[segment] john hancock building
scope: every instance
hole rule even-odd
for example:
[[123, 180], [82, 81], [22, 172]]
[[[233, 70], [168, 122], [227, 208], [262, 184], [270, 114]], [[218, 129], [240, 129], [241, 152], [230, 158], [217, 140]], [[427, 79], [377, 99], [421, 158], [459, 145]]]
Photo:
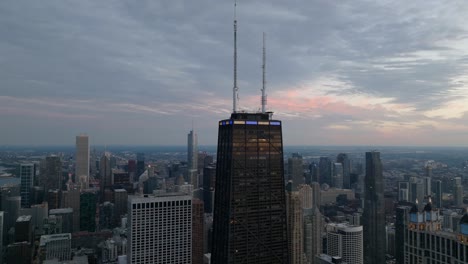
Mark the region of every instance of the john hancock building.
[[284, 184], [282, 130], [281, 121], [271, 119], [271, 113], [251, 113], [233, 112], [230, 119], [219, 121], [219, 127], [217, 159], [216, 184], [212, 252], [211, 263], [216, 264], [234, 263], [277, 264], [289, 264], [288, 253], [285, 193]]

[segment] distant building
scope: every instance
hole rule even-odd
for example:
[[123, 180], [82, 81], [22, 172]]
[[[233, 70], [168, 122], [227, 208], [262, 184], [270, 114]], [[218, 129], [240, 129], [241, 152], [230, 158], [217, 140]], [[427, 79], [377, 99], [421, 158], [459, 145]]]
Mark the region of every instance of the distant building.
[[137, 171], [135, 177], [134, 182], [138, 182], [139, 180], [140, 175], [144, 173], [146, 169], [145, 164], [145, 154], [143, 153], [137, 153], [137, 161], [136, 165], [137, 167]]
[[104, 191], [107, 189], [111, 189], [113, 184], [113, 181], [110, 157], [110, 153], [106, 152], [102, 156], [100, 160], [100, 166], [99, 170], [100, 180], [100, 186], [101, 202], [109, 201], [104, 198]]
[[128, 194], [126, 190], [124, 189], [115, 189], [114, 192], [114, 202], [115, 208], [116, 224], [120, 223], [121, 218], [127, 213]]
[[62, 190], [64, 183], [62, 172], [62, 162], [60, 156], [49, 156], [44, 159], [38, 181], [38, 186], [44, 188], [45, 194], [50, 190]]
[[350, 160], [347, 154], [345, 153], [339, 153], [337, 157], [337, 162], [342, 164], [343, 172], [343, 188], [348, 189], [352, 188], [351, 187], [350, 174], [351, 167]]
[[332, 184], [332, 188], [333, 187], [340, 189], [343, 189], [343, 165], [340, 163], [334, 163], [333, 166]]
[[30, 202], [31, 198], [30, 196], [33, 185], [35, 178], [36, 173], [35, 170], [35, 165], [33, 164], [20, 164], [20, 171], [21, 193], [21, 207], [30, 207]]
[[287, 216], [287, 224], [289, 248], [290, 263], [303, 264], [304, 246], [304, 240], [303, 236], [304, 232], [303, 227], [303, 212], [301, 198], [299, 191], [293, 191], [293, 185], [290, 180], [286, 188], [286, 194]]
[[129, 223], [129, 227], [127, 233], [127, 237], [129, 241], [129, 248], [127, 256], [129, 264], [144, 263], [179, 264], [192, 264], [192, 197], [183, 195], [159, 196], [155, 196], [145, 195], [144, 197], [140, 196], [130, 196], [128, 201]]
[[97, 197], [95, 193], [91, 191], [86, 191], [80, 194], [80, 231], [84, 231], [95, 232], [96, 230], [96, 211]]
[[304, 184], [304, 180], [303, 161], [302, 156], [298, 153], [294, 153], [291, 155], [293, 156], [288, 159], [288, 166], [289, 180], [292, 181], [292, 189], [293, 191], [297, 191], [297, 189], [300, 184]]
[[76, 137], [76, 154], [75, 161], [76, 159], [75, 172], [75, 176], [76, 182], [79, 182], [82, 190], [89, 188], [89, 174], [90, 168], [89, 163], [90, 157], [89, 142], [89, 138], [86, 134], [81, 134]]
[[213, 213], [214, 203], [215, 190], [216, 174], [216, 167], [214, 166], [208, 166], [204, 168], [203, 173], [203, 193], [204, 207], [205, 213]]
[[189, 134], [187, 136], [187, 168], [188, 176], [186, 180], [188, 182], [193, 185], [196, 190], [199, 186], [198, 177], [198, 145], [197, 134], [193, 131], [195, 130], [191, 130]]
[[32, 243], [33, 237], [33, 230], [32, 223], [31, 219], [32, 219], [31, 215], [22, 215], [24, 216], [19, 216], [15, 224], [15, 242], [21, 242], [25, 241], [29, 243]]
[[204, 245], [204, 210], [203, 201], [197, 199], [193, 199], [192, 202], [192, 264], [203, 264], [203, 259], [204, 251], [203, 247]]
[[62, 193], [61, 208], [72, 208], [73, 210], [73, 232], [69, 232], [71, 233], [80, 231], [80, 190], [78, 189], [69, 189], [71, 190], [63, 191]]
[[71, 233], [75, 230], [73, 230], [74, 226], [73, 220], [74, 214], [74, 210], [71, 208], [62, 208], [58, 209], [53, 209], [49, 210], [49, 216], [53, 215], [61, 219], [61, 225], [62, 223], [61, 229], [63, 233]]
[[327, 254], [331, 256], [336, 256], [341, 257], [344, 262], [351, 264], [361, 264], [364, 262], [363, 251], [364, 248], [363, 243], [363, 226], [353, 226], [346, 224], [340, 224], [332, 223], [327, 225]]
[[442, 203], [442, 181], [438, 180], [437, 180], [433, 182], [433, 185], [432, 185], [435, 191], [435, 195], [433, 200], [436, 207], [438, 208], [442, 208], [443, 204]]
[[327, 184], [330, 186], [332, 186], [332, 176], [333, 170], [332, 161], [327, 157], [320, 157], [319, 164], [319, 183], [322, 184], [326, 183]]
[[30, 242], [24, 241], [22, 242], [18, 242], [12, 243], [7, 246], [6, 253], [6, 262], [4, 263], [10, 264], [8, 263], [21, 264], [31, 264], [32, 262], [32, 247]]
[[316, 256], [322, 252], [322, 224], [323, 226], [322, 216], [317, 206], [312, 208], [303, 209], [304, 225], [303, 224], [304, 234], [304, 251], [306, 259], [309, 264], [316, 264]]

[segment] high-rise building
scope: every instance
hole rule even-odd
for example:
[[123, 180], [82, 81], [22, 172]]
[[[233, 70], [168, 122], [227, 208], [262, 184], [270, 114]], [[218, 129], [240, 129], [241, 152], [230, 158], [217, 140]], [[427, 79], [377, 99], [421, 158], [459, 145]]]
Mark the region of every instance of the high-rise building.
[[312, 182], [310, 185], [312, 189], [312, 191], [313, 199], [312, 197], [313, 207], [317, 207], [320, 208], [321, 202], [321, 191], [320, 184], [317, 182]]
[[28, 243], [32, 243], [33, 239], [32, 234], [33, 236], [32, 216], [30, 215], [22, 215], [17, 218], [15, 225], [15, 242], [20, 242], [27, 241]]
[[0, 250], [0, 264], [3, 264], [3, 250], [4, 226], [4, 216], [5, 216], [3, 211], [0, 211]]
[[203, 247], [204, 245], [204, 210], [203, 201], [198, 199], [193, 199], [192, 202], [192, 264], [203, 264], [203, 259], [204, 251]]
[[286, 202], [285, 195], [282, 132], [281, 121], [273, 120], [270, 113], [238, 113], [234, 112], [230, 119], [219, 121], [219, 128], [216, 173], [216, 183], [212, 251], [211, 259], [212, 263], [242, 263], [273, 264], [278, 263], [285, 264], [289, 263], [286, 215]]
[[73, 232], [78, 232], [80, 229], [80, 192], [78, 189], [74, 188], [63, 192], [62, 191], [61, 208], [72, 208], [73, 210]]
[[56, 259], [60, 261], [64, 261], [71, 260], [71, 233], [63, 233], [61, 234], [43, 235], [40, 237], [39, 248], [39, 252], [41, 261], [47, 260], [51, 260]]
[[62, 226], [61, 229], [63, 233], [72, 233], [73, 231], [74, 225], [73, 221], [74, 211], [72, 208], [61, 208], [57, 209], [53, 209], [49, 210], [49, 216], [50, 216], [54, 215], [56, 218], [60, 218], [60, 222]]
[[319, 164], [319, 183], [322, 184], [326, 183], [327, 184], [331, 186], [332, 184], [332, 176], [333, 170], [332, 161], [327, 157], [320, 157]]
[[6, 263], [25, 264], [29, 264], [33, 263], [32, 260], [32, 247], [30, 242], [24, 241], [22, 242], [11, 243], [7, 246], [6, 253]]
[[337, 157], [337, 162], [342, 164], [343, 172], [343, 188], [348, 189], [352, 188], [351, 187], [350, 176], [351, 165], [349, 164], [351, 163], [349, 158], [347, 154], [343, 153], [339, 153]]
[[30, 196], [33, 185], [35, 178], [35, 165], [33, 164], [20, 164], [20, 171], [21, 193], [21, 206], [24, 207], [30, 207]]
[[442, 208], [442, 181], [438, 180], [437, 180], [433, 182], [433, 186], [435, 195], [433, 200], [437, 208]]
[[11, 197], [6, 197], [5, 210], [5, 218], [6, 222], [4, 231], [8, 232], [15, 224], [18, 217], [21, 206], [21, 196], [9, 196]]
[[63, 187], [62, 164], [60, 156], [49, 156], [45, 158], [42, 164], [40, 173], [38, 181], [38, 186], [43, 187], [46, 195], [49, 190], [61, 190]]
[[204, 207], [205, 213], [213, 213], [214, 201], [215, 192], [216, 172], [216, 167], [214, 166], [208, 166], [204, 168], [203, 173], [203, 197]]
[[124, 189], [115, 189], [114, 192], [114, 197], [115, 211], [116, 219], [117, 223], [119, 223], [122, 216], [123, 217], [127, 212], [128, 192]]
[[[353, 226], [346, 224], [341, 224], [331, 223], [326, 226], [327, 232], [327, 254], [331, 256], [337, 256], [341, 257], [343, 261], [349, 264], [362, 264], [364, 260], [363, 253], [363, 226]], [[373, 262], [376, 263], [387, 263], [385, 262]], [[384, 256], [385, 259], [385, 253]]]
[[454, 205], [460, 207], [462, 207], [464, 205], [463, 200], [463, 186], [460, 184], [456, 184], [454, 188]]
[[100, 189], [101, 201], [103, 202], [105, 201], [104, 196], [104, 191], [107, 189], [111, 189], [113, 184], [112, 173], [110, 161], [110, 153], [106, 152], [102, 156], [100, 160], [100, 166], [99, 170], [100, 178]]
[[80, 231], [84, 231], [95, 232], [96, 228], [96, 208], [97, 198], [96, 193], [95, 193], [91, 191], [86, 191], [81, 193], [80, 198]]
[[137, 165], [136, 160], [132, 159], [130, 160], [128, 160], [128, 172], [129, 178], [131, 182], [135, 181], [136, 176], [137, 172]]
[[90, 172], [89, 165], [90, 156], [89, 143], [89, 138], [86, 134], [81, 134], [76, 137], [76, 154], [75, 161], [76, 159], [75, 172], [75, 177], [76, 181], [80, 183], [81, 189], [89, 189], [89, 170]]
[[293, 153], [291, 157], [288, 160], [288, 166], [289, 180], [292, 181], [292, 191], [296, 191], [299, 185], [304, 183], [304, 179], [303, 162], [302, 156], [298, 153]]
[[46, 196], [47, 196], [47, 200], [49, 209], [53, 209], [60, 208], [61, 201], [60, 197], [61, 193], [58, 189], [49, 189]]
[[127, 256], [128, 264], [145, 263], [168, 264], [192, 264], [192, 197], [183, 195], [155, 196], [146, 195], [144, 196], [129, 196], [128, 207], [129, 228], [127, 230], [127, 237], [129, 242], [129, 246]]
[[410, 206], [400, 206], [396, 208], [395, 232], [395, 254], [396, 264], [405, 264], [404, 252], [404, 248], [405, 236], [407, 225], [409, 219], [408, 219], [411, 208]]
[[137, 164], [136, 162], [137, 169], [135, 177], [134, 182], [138, 182], [140, 176], [144, 173], [146, 169], [145, 164], [145, 154], [143, 153], [137, 153]]
[[193, 131], [195, 130], [191, 130], [187, 137], [188, 138], [187, 143], [188, 141], [187, 156], [187, 182], [188, 182], [193, 185], [196, 190], [199, 186], [198, 177], [198, 147], [197, 134]]
[[409, 192], [410, 187], [409, 182], [404, 181], [400, 181], [397, 183], [398, 187], [398, 201], [410, 201]]
[[424, 195], [427, 196], [431, 196], [432, 194], [431, 182], [431, 178], [429, 177], [424, 177], [423, 179], [424, 191]]
[[298, 186], [298, 189], [302, 206], [302, 208], [310, 208], [314, 207], [314, 200], [313, 196], [314, 196], [313, 190], [311, 186], [307, 184], [302, 184]]
[[322, 251], [322, 220], [322, 216], [320, 212], [318, 207], [314, 207], [312, 208], [307, 208], [303, 209], [304, 223], [304, 251], [306, 259], [309, 264], [317, 264], [315, 255], [319, 255]]
[[381, 238], [384, 233], [386, 225], [385, 216], [384, 187], [382, 168], [380, 157], [380, 153], [374, 151], [372, 152], [366, 152], [366, 165], [365, 186], [364, 209], [363, 216], [364, 238], [364, 264], [385, 263], [386, 244], [386, 240]]
[[339, 188], [337, 189], [342, 189], [343, 187], [343, 167], [342, 163], [334, 163], [333, 166], [332, 185], [332, 187]]
[[289, 250], [290, 263], [302, 264], [303, 262], [304, 249], [303, 228], [303, 208], [301, 198], [301, 193], [298, 191], [293, 191], [293, 186], [290, 180], [286, 187], [286, 193], [287, 215], [287, 223]]

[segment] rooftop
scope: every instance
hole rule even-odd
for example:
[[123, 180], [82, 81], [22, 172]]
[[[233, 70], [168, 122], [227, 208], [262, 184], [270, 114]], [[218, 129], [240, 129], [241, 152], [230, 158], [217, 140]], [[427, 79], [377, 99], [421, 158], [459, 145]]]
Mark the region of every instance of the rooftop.
[[16, 221], [17, 222], [26, 222], [31, 221], [32, 216], [30, 215], [22, 215], [21, 217], [20, 215]]
[[45, 235], [42, 235], [40, 238], [40, 246], [44, 246], [48, 243], [53, 241], [66, 240], [71, 240], [71, 234], [69, 233], [65, 233], [61, 234]]

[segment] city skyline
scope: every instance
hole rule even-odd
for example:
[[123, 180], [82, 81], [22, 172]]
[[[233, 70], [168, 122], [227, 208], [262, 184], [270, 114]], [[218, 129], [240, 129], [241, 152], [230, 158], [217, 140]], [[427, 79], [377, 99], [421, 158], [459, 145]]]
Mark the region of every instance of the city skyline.
[[[0, 122], [5, 125], [0, 145], [69, 145], [75, 135], [85, 131], [96, 144], [181, 145], [193, 119], [201, 145], [216, 145], [216, 124], [210, 121], [222, 118], [231, 112], [232, 66], [232, 30], [233, 4], [228, 2], [199, 1], [195, 3], [176, 1], [167, 2], [97, 3], [88, 0], [71, 3], [59, 1], [33, 2], [1, 1], [0, 6], [0, 32], [5, 36], [0, 43], [2, 87], [0, 91]], [[285, 124], [284, 145], [381, 145], [408, 145], [457, 146], [466, 141], [468, 93], [464, 90], [467, 70], [465, 63], [467, 26], [463, 22], [468, 7], [460, 0], [447, 5], [436, 1], [415, 1], [410, 4], [357, 1], [352, 4], [317, 1], [239, 1], [237, 13], [238, 20], [240, 109], [251, 111], [260, 109], [262, 48], [262, 31], [267, 33], [267, 80], [268, 108]]]

